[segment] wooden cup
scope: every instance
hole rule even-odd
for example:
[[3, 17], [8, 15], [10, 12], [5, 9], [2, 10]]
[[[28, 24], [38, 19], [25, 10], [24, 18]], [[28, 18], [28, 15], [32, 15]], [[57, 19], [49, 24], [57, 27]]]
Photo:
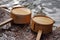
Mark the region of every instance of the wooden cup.
[[40, 40], [42, 32], [44, 34], [46, 34], [52, 32], [52, 28], [54, 23], [54, 20], [47, 16], [39, 15], [40, 16], [36, 16], [32, 18], [31, 23], [31, 28], [34, 32], [38, 32], [36, 40]]
[[30, 23], [31, 15], [31, 11], [28, 9], [23, 7], [19, 8], [21, 7], [16, 7], [12, 9], [11, 12], [11, 18], [13, 18], [14, 23], [19, 24], [29, 24]]

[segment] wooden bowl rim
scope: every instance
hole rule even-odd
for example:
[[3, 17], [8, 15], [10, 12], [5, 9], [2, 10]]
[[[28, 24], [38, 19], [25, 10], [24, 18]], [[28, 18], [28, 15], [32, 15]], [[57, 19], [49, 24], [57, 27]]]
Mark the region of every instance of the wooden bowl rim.
[[[51, 18], [45, 15], [39, 15], [32, 17], [32, 21], [34, 17], [45, 17], [50, 19], [54, 22], [51, 24], [41, 24], [41, 22], [40, 25], [51, 25], [55, 23], [55, 21]], [[34, 21], [35, 23], [39, 24], [39, 23], [38, 23]]]
[[[18, 8], [27, 8], [25, 7], [20, 6], [18, 7], [13, 7], [11, 11], [12, 14], [14, 14], [12, 11], [13, 9]], [[26, 9], [29, 9], [30, 13], [26, 15], [28, 15], [32, 13], [30, 9], [28, 8]], [[16, 15], [18, 15], [17, 13]]]

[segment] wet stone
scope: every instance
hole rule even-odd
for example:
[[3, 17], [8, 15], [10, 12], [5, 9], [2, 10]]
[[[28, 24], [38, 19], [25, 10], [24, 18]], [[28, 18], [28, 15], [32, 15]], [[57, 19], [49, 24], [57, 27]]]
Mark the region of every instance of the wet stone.
[[4, 36], [2, 35], [4, 34], [0, 33], [0, 37]]
[[[37, 34], [33, 33], [30, 28], [30, 25], [26, 25], [22, 24], [24, 25], [18, 25], [15, 24], [11, 25], [11, 27], [6, 30], [0, 30], [0, 32], [4, 35], [1, 35], [0, 39], [3, 40], [36, 40], [36, 38]], [[53, 31], [52, 32], [52, 33], [46, 35], [42, 35], [41, 40], [59, 40], [60, 38], [60, 30], [58, 29]], [[9, 26], [10, 25], [7, 26], [8, 28]], [[4, 32], [3, 33], [3, 31], [4, 31]]]
[[[36, 40], [36, 36], [38, 35], [32, 32], [32, 33], [29, 25], [15, 25], [15, 24], [14, 25], [10, 25], [9, 23], [4, 26], [3, 26], [3, 29], [7, 29], [7, 30], [3, 30], [4, 32], [2, 32], [0, 31], [1, 34], [0, 34], [0, 40]], [[47, 7], [45, 8], [46, 9], [45, 11], [46, 11], [46, 13], [48, 16], [53, 17], [55, 19], [55, 18], [58, 18], [59, 20], [58, 15], [60, 15], [60, 11], [59, 10], [60, 10], [60, 6], [59, 6], [60, 1], [59, 0], [42, 0], [41, 3], [43, 3]], [[54, 30], [52, 31], [52, 33], [46, 35], [42, 35], [41, 40], [60, 40], [60, 28], [56, 30], [55, 28]], [[29, 9], [33, 10], [34, 8], [35, 12], [37, 11], [37, 12], [40, 11], [40, 7], [38, 7], [40, 3], [40, 2], [36, 0], [34, 0], [34, 1], [32, 0], [31, 1], [29, 0], [28, 1], [21, 1], [21, 3], [20, 4], [22, 4], [22, 5], [28, 5], [29, 4], [29, 6], [28, 7]], [[8, 19], [8, 18], [10, 18], [9, 14], [11, 13], [8, 12], [0, 9], [0, 23]], [[60, 26], [60, 24], [59, 21], [57, 21], [55, 20], [57, 23], [59, 23]], [[57, 16], [53, 14], [58, 14]], [[33, 1], [33, 3], [31, 3], [31, 1]], [[30, 5], [29, 3], [31, 3]], [[54, 8], [56, 8], [55, 10]], [[33, 15], [35, 15], [35, 13]], [[8, 1], [5, 1], [8, 2]], [[12, 3], [12, 2], [10, 1]], [[51, 3], [49, 4], [49, 3]], [[49, 12], [47, 13], [47, 12]], [[50, 14], [52, 14], [50, 15]], [[30, 2], [29, 1], [30, 1]], [[0, 2], [1, 3], [1, 2]], [[5, 3], [5, 2], [4, 3]], [[29, 3], [28, 2], [29, 2]], [[58, 9], [59, 9], [59, 10]], [[59, 12], [58, 11], [59, 11]], [[1, 29], [1, 28], [0, 28]]]

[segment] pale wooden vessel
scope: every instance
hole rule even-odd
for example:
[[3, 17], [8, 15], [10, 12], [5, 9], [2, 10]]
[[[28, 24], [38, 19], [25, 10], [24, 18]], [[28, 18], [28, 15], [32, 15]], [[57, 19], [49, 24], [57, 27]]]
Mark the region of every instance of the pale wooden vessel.
[[20, 7], [22, 8], [18, 7], [16, 7], [12, 9], [11, 12], [11, 18], [13, 18], [14, 23], [19, 24], [25, 24], [28, 23], [26, 24], [30, 23], [31, 16], [31, 12], [28, 8]]
[[54, 20], [47, 16], [38, 15], [40, 16], [36, 16], [32, 18], [31, 23], [31, 28], [34, 32], [38, 32], [38, 34], [36, 40], [40, 40], [42, 32], [44, 34], [46, 34], [52, 32], [52, 28], [54, 23]]

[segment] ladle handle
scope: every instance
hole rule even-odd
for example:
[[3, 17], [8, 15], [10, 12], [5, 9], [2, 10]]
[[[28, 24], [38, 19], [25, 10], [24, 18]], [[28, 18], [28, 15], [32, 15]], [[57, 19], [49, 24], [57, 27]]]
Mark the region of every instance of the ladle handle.
[[2, 8], [8, 9], [6, 5], [0, 5], [1, 9]]
[[40, 40], [42, 34], [42, 30], [39, 30], [37, 36], [36, 40]]
[[1, 23], [0, 22], [0, 27], [8, 23], [14, 19], [11, 18], [9, 19], [8, 19], [5, 21]]

